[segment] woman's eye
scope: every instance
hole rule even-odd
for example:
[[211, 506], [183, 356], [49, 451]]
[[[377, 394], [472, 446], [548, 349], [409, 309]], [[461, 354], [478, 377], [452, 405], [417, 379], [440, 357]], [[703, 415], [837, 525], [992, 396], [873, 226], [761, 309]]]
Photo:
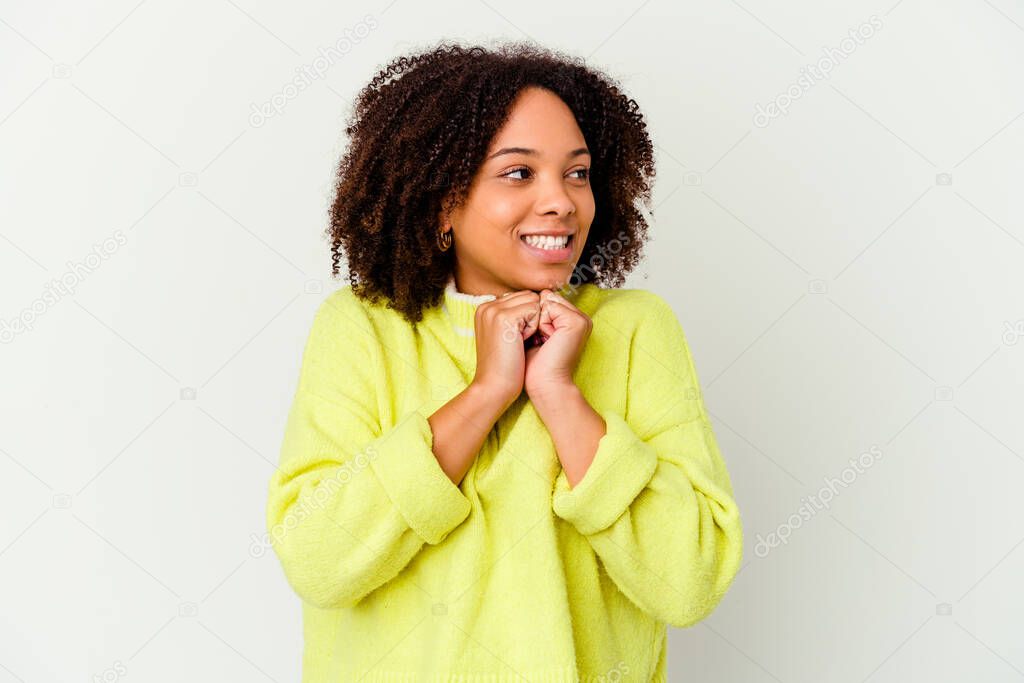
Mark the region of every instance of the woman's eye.
[[[513, 177], [513, 174], [520, 173], [528, 174], [532, 172], [528, 168], [520, 167], [511, 170], [503, 174], [502, 177], [509, 178], [516, 180], [524, 180], [527, 178], [517, 178]], [[586, 168], [573, 170], [571, 173], [583, 174], [575, 177], [584, 180], [589, 178], [589, 173], [590, 169]]]
[[[519, 167], [521, 168], [516, 168], [504, 174], [503, 173], [503, 177], [511, 177], [515, 173], [529, 173], [529, 169], [523, 167]], [[522, 180], [526, 178], [513, 178], [516, 180]]]

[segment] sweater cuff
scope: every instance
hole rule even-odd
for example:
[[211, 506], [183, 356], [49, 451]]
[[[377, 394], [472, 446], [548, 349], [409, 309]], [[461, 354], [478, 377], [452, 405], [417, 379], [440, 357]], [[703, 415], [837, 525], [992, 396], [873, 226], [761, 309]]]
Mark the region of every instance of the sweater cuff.
[[369, 458], [369, 465], [390, 499], [411, 529], [428, 544], [438, 544], [470, 514], [471, 502], [444, 472], [432, 450], [433, 434], [426, 417], [416, 409], [399, 420], [384, 441], [376, 441], [377, 454]]
[[612, 411], [598, 411], [606, 424], [606, 433], [599, 441], [595, 455], [583, 478], [571, 489], [563, 468], [555, 481], [552, 510], [560, 517], [573, 524], [582, 535], [590, 535], [603, 530], [615, 522], [627, 509], [652, 478], [658, 463], [657, 453], [651, 445], [641, 440], [621, 416]]

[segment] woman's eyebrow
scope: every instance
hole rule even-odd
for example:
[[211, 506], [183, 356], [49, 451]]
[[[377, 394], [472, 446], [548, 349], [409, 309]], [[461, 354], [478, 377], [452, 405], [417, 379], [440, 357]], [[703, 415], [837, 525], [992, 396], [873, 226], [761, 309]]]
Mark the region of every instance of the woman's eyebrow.
[[[519, 147], [506, 147], [500, 149], [486, 158], [485, 161], [504, 154], [519, 153], [529, 155], [534, 155], [538, 154], [537, 150], [529, 148]], [[589, 150], [585, 147], [581, 147], [569, 152], [566, 156], [570, 158], [581, 155], [590, 155]]]

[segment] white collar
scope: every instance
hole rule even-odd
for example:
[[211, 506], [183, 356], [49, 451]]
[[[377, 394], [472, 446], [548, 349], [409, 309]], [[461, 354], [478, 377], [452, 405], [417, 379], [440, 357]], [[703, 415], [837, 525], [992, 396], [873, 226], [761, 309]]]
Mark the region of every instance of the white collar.
[[445, 289], [446, 295], [450, 296], [457, 300], [466, 302], [472, 304], [478, 304], [494, 300], [498, 297], [492, 294], [473, 295], [457, 291], [454, 276], [450, 276]]

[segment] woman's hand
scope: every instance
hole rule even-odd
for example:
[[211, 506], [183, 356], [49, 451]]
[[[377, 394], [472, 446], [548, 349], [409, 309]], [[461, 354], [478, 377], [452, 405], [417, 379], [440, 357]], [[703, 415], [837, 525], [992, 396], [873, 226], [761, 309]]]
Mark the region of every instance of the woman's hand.
[[537, 341], [526, 350], [524, 388], [532, 400], [574, 386], [573, 374], [593, 326], [592, 320], [564, 297], [548, 288], [540, 292], [540, 315], [536, 331]]
[[541, 314], [540, 295], [532, 290], [521, 290], [478, 305], [475, 317], [475, 329], [477, 364], [473, 382], [500, 397], [508, 407], [520, 396], [524, 386], [526, 363], [525, 344], [538, 328], [538, 321]]

